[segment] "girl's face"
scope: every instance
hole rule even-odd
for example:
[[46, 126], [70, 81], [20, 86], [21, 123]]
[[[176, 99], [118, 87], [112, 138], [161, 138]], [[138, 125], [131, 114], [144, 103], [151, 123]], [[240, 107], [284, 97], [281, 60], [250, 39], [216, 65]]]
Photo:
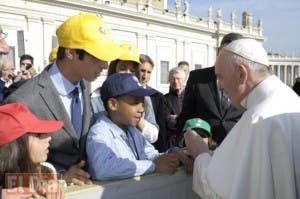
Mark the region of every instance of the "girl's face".
[[51, 136], [48, 134], [29, 134], [29, 152], [31, 160], [35, 163], [38, 163], [43, 162], [47, 160], [47, 155], [49, 151], [48, 149], [50, 140], [51, 140]]

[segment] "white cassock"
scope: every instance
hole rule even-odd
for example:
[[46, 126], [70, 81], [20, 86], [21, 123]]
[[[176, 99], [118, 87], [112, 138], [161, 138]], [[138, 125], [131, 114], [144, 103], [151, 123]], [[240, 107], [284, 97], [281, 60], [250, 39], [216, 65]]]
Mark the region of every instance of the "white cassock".
[[289, 87], [284, 84], [275, 76], [270, 76], [253, 89], [249, 94], [241, 103], [247, 110], [214, 153], [212, 157], [206, 153], [199, 155], [196, 159], [194, 164], [193, 185], [194, 191], [203, 198], [249, 199], [287, 199], [300, 198], [299, 192], [300, 188], [300, 99]]

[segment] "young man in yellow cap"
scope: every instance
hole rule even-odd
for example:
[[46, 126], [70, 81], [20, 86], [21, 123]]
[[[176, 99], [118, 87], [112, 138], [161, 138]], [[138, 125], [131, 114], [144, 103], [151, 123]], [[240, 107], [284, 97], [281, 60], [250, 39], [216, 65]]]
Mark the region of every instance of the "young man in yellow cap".
[[69, 183], [80, 184], [91, 183], [90, 176], [86, 171], [86, 160], [85, 147], [86, 139], [90, 124], [91, 113], [90, 106], [89, 91], [87, 84], [84, 80], [93, 81], [99, 76], [102, 70], [108, 66], [108, 62], [118, 58], [122, 53], [120, 47], [112, 41], [105, 23], [101, 19], [94, 15], [81, 13], [71, 17], [64, 22], [56, 31], [59, 45], [57, 56], [57, 60], [52, 64], [46, 67], [41, 74], [27, 82], [7, 99], [7, 102], [13, 102], [18, 101], [28, 106], [34, 114], [41, 119], [55, 119], [64, 121], [64, 127], [55, 134], [53, 134], [49, 152], [48, 161], [54, 165], [58, 171], [62, 173], [65, 180]]

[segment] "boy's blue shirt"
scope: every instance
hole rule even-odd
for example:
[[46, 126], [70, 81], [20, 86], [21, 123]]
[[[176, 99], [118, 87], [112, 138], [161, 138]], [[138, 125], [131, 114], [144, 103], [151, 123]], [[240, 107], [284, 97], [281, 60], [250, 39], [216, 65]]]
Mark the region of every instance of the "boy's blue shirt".
[[93, 180], [112, 180], [128, 178], [154, 172], [155, 168], [155, 164], [151, 161], [159, 155], [159, 152], [148, 142], [136, 127], [128, 127], [127, 133], [126, 133], [109, 119], [106, 115], [102, 115], [100, 119], [92, 126], [88, 134], [86, 146], [89, 166], [89, 171]]

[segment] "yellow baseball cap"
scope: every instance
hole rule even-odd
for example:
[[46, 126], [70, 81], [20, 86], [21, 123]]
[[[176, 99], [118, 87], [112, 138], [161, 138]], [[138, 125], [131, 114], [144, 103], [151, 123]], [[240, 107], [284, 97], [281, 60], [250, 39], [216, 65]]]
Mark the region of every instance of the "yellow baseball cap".
[[120, 47], [125, 51], [124, 54], [119, 57], [120, 60], [129, 61], [134, 61], [140, 64], [140, 62], [139, 58], [140, 54], [138, 49], [137, 47], [133, 45], [128, 43], [124, 43], [123, 45], [122, 43]]
[[57, 59], [57, 55], [58, 47], [56, 47], [52, 49], [49, 55], [49, 61], [53, 61]]
[[122, 48], [111, 39], [110, 35], [109, 30], [105, 22], [100, 18], [95, 15], [86, 13], [81, 13], [67, 19], [57, 30], [56, 32], [58, 40], [59, 46], [67, 48], [76, 49], [81, 49], [85, 51], [95, 57], [103, 61], [111, 61], [116, 59], [120, 57], [124, 52]]

